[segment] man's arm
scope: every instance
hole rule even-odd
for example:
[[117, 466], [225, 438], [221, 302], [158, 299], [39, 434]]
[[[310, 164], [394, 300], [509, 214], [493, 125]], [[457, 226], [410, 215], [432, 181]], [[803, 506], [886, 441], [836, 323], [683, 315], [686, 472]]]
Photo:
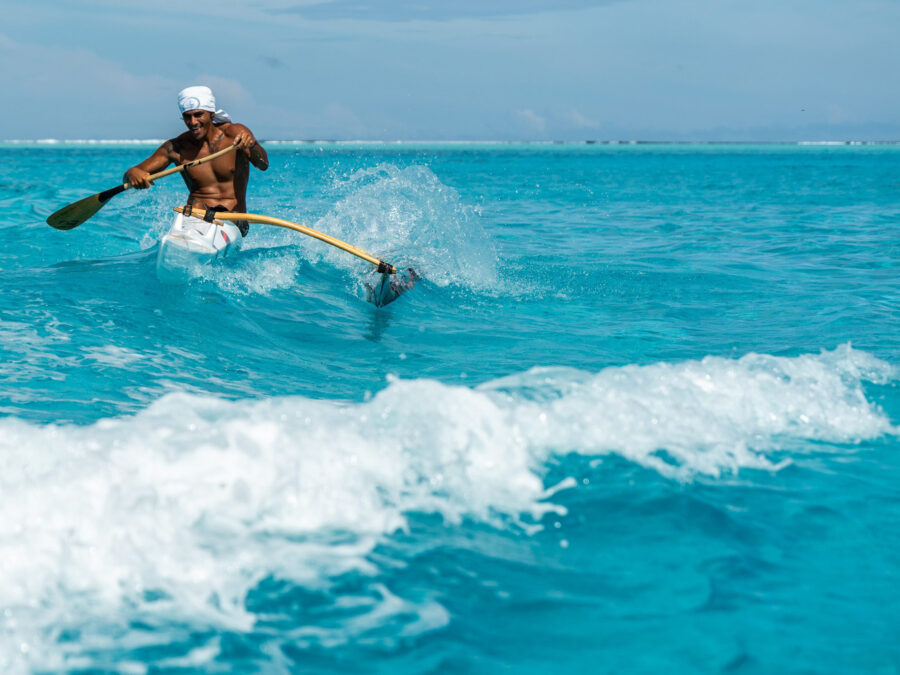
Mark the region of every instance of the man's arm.
[[150, 187], [151, 183], [148, 177], [153, 173], [158, 172], [165, 168], [172, 162], [171, 155], [173, 152], [173, 145], [171, 140], [161, 145], [151, 156], [136, 166], [131, 168], [124, 174], [123, 181], [138, 189], [145, 189]]
[[233, 144], [242, 150], [254, 167], [262, 171], [267, 170], [269, 163], [266, 151], [256, 139], [250, 129], [241, 124], [231, 124], [229, 130], [229, 134], [234, 136]]

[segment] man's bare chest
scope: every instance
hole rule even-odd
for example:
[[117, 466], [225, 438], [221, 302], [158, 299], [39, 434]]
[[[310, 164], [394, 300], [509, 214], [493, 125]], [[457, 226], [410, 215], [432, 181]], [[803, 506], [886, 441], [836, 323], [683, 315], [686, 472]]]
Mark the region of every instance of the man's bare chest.
[[[233, 153], [229, 154], [206, 163], [189, 168], [185, 172], [193, 183], [203, 185], [214, 183], [225, 183], [233, 180], [235, 173], [235, 161]], [[196, 157], [189, 157], [179, 156], [176, 163], [183, 164], [213, 153], [200, 152]]]

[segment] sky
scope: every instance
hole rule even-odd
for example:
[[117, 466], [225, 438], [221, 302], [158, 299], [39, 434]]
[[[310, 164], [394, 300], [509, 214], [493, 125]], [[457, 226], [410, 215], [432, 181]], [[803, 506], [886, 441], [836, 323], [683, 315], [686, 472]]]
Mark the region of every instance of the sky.
[[412, 140], [597, 140], [736, 141], [900, 140], [900, 0], [216, 0], [0, 0], [0, 139], [98, 139], [169, 138], [182, 131], [175, 94], [186, 85], [205, 84], [213, 88], [219, 105], [263, 139]]

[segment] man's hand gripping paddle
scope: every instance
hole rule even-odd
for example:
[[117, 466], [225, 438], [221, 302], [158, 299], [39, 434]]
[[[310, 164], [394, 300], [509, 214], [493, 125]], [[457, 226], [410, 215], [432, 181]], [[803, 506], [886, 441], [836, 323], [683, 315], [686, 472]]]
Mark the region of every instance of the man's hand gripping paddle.
[[[111, 198], [132, 187], [130, 183], [124, 183], [108, 190], [101, 192], [68, 205], [60, 209], [47, 218], [47, 223], [56, 229], [63, 230], [73, 229], [90, 218], [106, 204]], [[215, 153], [175, 167], [170, 168], [149, 176], [150, 181], [165, 177], [185, 170], [212, 160], [235, 150], [236, 146], [232, 145]]]

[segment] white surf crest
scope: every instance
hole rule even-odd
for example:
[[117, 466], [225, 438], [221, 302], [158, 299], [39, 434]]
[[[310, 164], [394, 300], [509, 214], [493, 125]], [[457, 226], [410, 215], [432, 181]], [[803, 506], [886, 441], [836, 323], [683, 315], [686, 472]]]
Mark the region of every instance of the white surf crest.
[[[380, 541], [408, 527], [410, 514], [437, 514], [451, 528], [465, 520], [522, 533], [540, 524], [545, 516], [565, 514], [559, 489], [573, 487], [574, 480], [548, 485], [548, 467], [573, 452], [596, 459], [613, 453], [677, 481], [751, 470], [773, 471], [808, 452], [841, 452], [843, 446], [899, 432], [884, 412], [866, 397], [864, 382], [886, 383], [898, 377], [895, 368], [866, 353], [844, 346], [821, 354], [784, 357], [751, 354], [735, 360], [711, 356], [698, 361], [607, 368], [597, 373], [544, 367], [470, 388], [426, 380], [394, 380], [368, 401], [352, 403], [285, 397], [259, 401], [228, 401], [185, 393], [167, 395], [137, 415], [103, 420], [89, 426], [29, 424], [12, 418], [0, 420], [0, 551], [2, 562], [0, 664], [6, 672], [73, 667], [86, 649], [103, 649], [112, 634], [120, 634], [119, 647], [138, 644], [148, 637], [127, 627], [135, 620], [248, 632], [257, 619], [247, 607], [247, 595], [266, 578], [277, 578], [308, 589], [326, 589], [340, 575], [357, 574], [377, 580], [380, 570], [371, 554]], [[352, 641], [383, 621], [408, 621], [405, 631], [431, 631], [451, 620], [436, 599], [399, 599], [386, 586], [355, 621], [311, 629], [297, 639], [334, 643]], [[59, 641], [60, 630], [75, 627], [81, 632], [78, 642]], [[196, 658], [215, 659], [212, 647]]]

